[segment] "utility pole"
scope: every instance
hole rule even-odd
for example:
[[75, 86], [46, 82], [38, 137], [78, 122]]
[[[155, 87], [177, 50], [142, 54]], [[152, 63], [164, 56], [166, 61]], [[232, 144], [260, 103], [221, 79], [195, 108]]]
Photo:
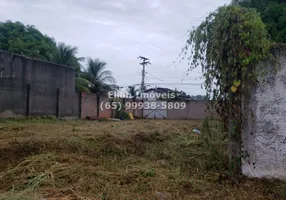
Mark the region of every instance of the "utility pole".
[[141, 92], [144, 92], [145, 88], [145, 74], [146, 74], [145, 70], [145, 66], [152, 63], [149, 62], [149, 59], [145, 57], [141, 56], [140, 56], [137, 58], [142, 60], [142, 63], [139, 64], [143, 66], [142, 75], [141, 90]]

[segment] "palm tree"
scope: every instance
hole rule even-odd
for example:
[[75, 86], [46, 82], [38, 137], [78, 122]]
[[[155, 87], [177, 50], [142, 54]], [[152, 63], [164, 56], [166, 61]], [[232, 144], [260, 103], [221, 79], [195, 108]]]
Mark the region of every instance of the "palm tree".
[[127, 91], [131, 96], [134, 100], [135, 100], [138, 94], [139, 90], [138, 88], [137, 90], [135, 86], [129, 86], [127, 90]]
[[56, 48], [47, 58], [48, 61], [63, 65], [68, 66], [75, 68], [77, 72], [80, 71], [81, 67], [80, 61], [84, 61], [84, 57], [76, 57], [76, 54], [78, 54], [78, 49], [77, 47], [73, 47], [69, 45], [67, 45], [61, 42], [61, 43], [58, 44]]
[[114, 91], [119, 89], [119, 87], [115, 84], [115, 80], [110, 70], [105, 70], [107, 65], [106, 62], [95, 59], [93, 60], [89, 57], [87, 65], [87, 69], [83, 72], [80, 73], [79, 77], [80, 77], [85, 80], [89, 81], [90, 85], [89, 90], [93, 93], [101, 94], [105, 94], [109, 91]]
[[92, 85], [89, 81], [79, 76], [81, 72], [82, 64], [81, 66], [80, 61], [84, 61], [84, 57], [76, 57], [76, 54], [78, 54], [78, 48], [67, 45], [63, 43], [59, 43], [53, 52], [45, 58], [48, 60], [48, 61], [67, 66], [72, 67], [75, 69], [76, 73], [75, 81], [76, 89], [77, 91], [86, 92], [90, 92], [89, 87], [93, 86]]

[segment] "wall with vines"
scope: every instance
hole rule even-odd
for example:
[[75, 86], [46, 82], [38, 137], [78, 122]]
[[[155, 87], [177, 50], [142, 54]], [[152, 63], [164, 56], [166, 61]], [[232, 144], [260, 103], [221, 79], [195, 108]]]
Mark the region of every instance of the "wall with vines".
[[[203, 73], [207, 95], [211, 103], [210, 106], [215, 108], [223, 120], [225, 127], [225, 131], [227, 131], [229, 136], [229, 167], [231, 175], [236, 175], [241, 173], [241, 162], [244, 156], [241, 151], [241, 145], [244, 126], [248, 121], [247, 116], [243, 114], [248, 107], [242, 106], [247, 102], [252, 101], [253, 97], [253, 88], [259, 87], [261, 77], [265, 77], [269, 75], [275, 77], [278, 70], [277, 60], [271, 51], [273, 45], [269, 39], [265, 24], [261, 21], [260, 14], [254, 9], [246, 8], [236, 5], [222, 6], [212, 13], [196, 28], [191, 31], [187, 44], [183, 50], [189, 59], [190, 69], [193, 69], [199, 66], [203, 68]], [[270, 71], [268, 65], [260, 64], [268, 62], [272, 67]]]

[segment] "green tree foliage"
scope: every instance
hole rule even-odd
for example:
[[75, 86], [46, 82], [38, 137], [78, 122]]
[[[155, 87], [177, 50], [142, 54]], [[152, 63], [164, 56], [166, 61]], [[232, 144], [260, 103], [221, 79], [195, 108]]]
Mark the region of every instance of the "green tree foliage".
[[279, 43], [286, 43], [286, 4], [285, 0], [244, 0], [239, 2], [240, 5], [244, 7], [256, 8], [258, 12], [260, 12], [262, 20], [266, 25], [269, 34], [272, 41]]
[[4, 22], [0, 22], [0, 49], [6, 51], [10, 52], [24, 55], [29, 57], [41, 59], [45, 59], [49, 53], [54, 51], [55, 46], [55, 41], [51, 38], [43, 34], [33, 26], [27, 25], [26, 26], [20, 22], [15, 22], [8, 21]]
[[119, 106], [117, 103], [117, 109], [115, 111], [115, 118], [127, 120], [131, 119], [130, 118], [129, 114], [126, 112], [125, 111], [125, 106], [123, 105]]
[[54, 51], [51, 51], [46, 58], [48, 61], [63, 65], [75, 68], [76, 72], [80, 72], [81, 68], [81, 66], [80, 61], [84, 61], [84, 57], [77, 57], [78, 52], [78, 48], [77, 47], [73, 47], [70, 45], [66, 45], [66, 44], [61, 42], [61, 43], [58, 44]]
[[106, 62], [101, 61], [98, 59], [94, 59], [89, 58], [88, 61], [86, 70], [80, 73], [79, 77], [90, 82], [91, 84], [89, 88], [89, 90], [93, 93], [101, 94], [105, 94], [109, 91], [112, 91], [117, 90], [120, 88], [116, 85], [115, 84], [115, 80], [113, 76], [112, 77], [112, 72], [108, 70], [106, 70]]
[[54, 50], [54, 51], [49, 52], [49, 53], [46, 57], [47, 61], [67, 66], [72, 67], [74, 68], [76, 72], [75, 83], [76, 90], [82, 92], [90, 92], [89, 87], [93, 86], [92, 85], [89, 81], [81, 77], [80, 78], [81, 70], [81, 66], [80, 61], [84, 61], [84, 57], [77, 57], [78, 51], [77, 47], [74, 47], [70, 45], [67, 45], [62, 42], [58, 44]]
[[140, 89], [136, 89], [136, 86], [129, 86], [127, 90], [128, 93], [135, 99], [137, 97], [139, 90]]
[[112, 75], [111, 71], [105, 70], [106, 64], [107, 63], [96, 60], [89, 59], [87, 69], [82, 71], [82, 67], [81, 63], [85, 59], [82, 57], [78, 57], [78, 48], [64, 43], [60, 43], [56, 44], [55, 40], [45, 35], [44, 35], [33, 26], [27, 25], [26, 26], [20, 22], [5, 21], [0, 23], [0, 49], [13, 53], [21, 54], [33, 58], [40, 59], [74, 68], [76, 72], [75, 83], [77, 91], [85, 92], [104, 93], [111, 90], [116, 90], [119, 88], [114, 84], [115, 80]]
[[112, 90], [117, 90], [119, 86], [115, 85], [115, 80], [112, 76], [112, 72], [108, 70], [105, 70], [107, 64], [98, 60], [88, 59], [87, 70], [82, 70], [81, 62], [85, 59], [82, 57], [78, 57], [78, 48], [64, 43], [56, 43], [53, 39], [45, 35], [44, 35], [33, 26], [27, 25], [26, 26], [20, 22], [5, 21], [0, 23], [0, 49], [13, 53], [21, 54], [32, 58], [36, 58], [75, 68], [76, 74], [75, 80], [76, 84], [76, 90], [83, 92], [90, 92], [102, 94]]
[[267, 72], [266, 68], [258, 68], [260, 62], [269, 56], [270, 43], [265, 25], [262, 21], [259, 14], [255, 9], [245, 8], [238, 6], [224, 6], [209, 15], [199, 27], [191, 32], [186, 48], [191, 50], [190, 60], [192, 68], [202, 65], [205, 81], [205, 86], [208, 98], [214, 102], [218, 112], [224, 120], [229, 132], [229, 141], [231, 145], [229, 150], [231, 168], [235, 173], [239, 173], [240, 169], [240, 148], [242, 116], [241, 113], [242, 94], [249, 94], [252, 85], [257, 82], [257, 77], [262, 73]]

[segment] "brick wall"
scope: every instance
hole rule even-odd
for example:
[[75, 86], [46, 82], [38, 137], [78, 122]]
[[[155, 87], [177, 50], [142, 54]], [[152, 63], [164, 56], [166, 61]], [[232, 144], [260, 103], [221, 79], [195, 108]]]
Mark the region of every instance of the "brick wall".
[[110, 118], [114, 116], [114, 111], [111, 109], [107, 109], [109, 105], [108, 104], [110, 101], [111, 100], [107, 98], [109, 97], [103, 96], [102, 95], [99, 99], [99, 117], [103, 117]]

